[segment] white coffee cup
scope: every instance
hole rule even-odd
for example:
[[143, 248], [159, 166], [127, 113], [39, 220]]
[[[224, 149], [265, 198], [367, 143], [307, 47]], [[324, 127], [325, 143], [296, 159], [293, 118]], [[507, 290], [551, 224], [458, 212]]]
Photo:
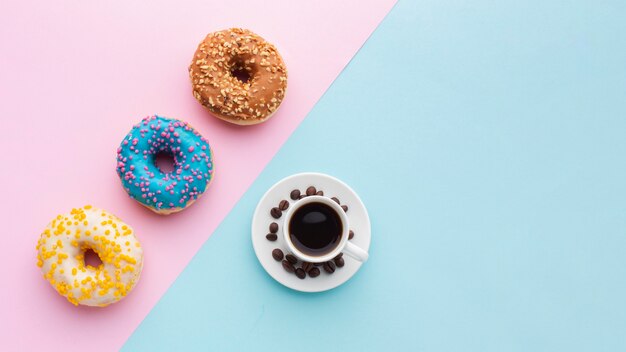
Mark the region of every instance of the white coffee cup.
[[[368, 252], [348, 241], [350, 227], [348, 217], [339, 204], [327, 197], [314, 195], [316, 196], [308, 196], [295, 202], [288, 210], [284, 218], [283, 231], [284, 240], [290, 252], [300, 260], [313, 263], [320, 263], [330, 261], [342, 252], [361, 262], [365, 262], [369, 256]], [[292, 241], [289, 231], [290, 223], [294, 213], [303, 206], [312, 203], [321, 203], [328, 206], [337, 214], [341, 221], [342, 225], [342, 232], [338, 243], [333, 250], [320, 256], [310, 255], [298, 250]]]

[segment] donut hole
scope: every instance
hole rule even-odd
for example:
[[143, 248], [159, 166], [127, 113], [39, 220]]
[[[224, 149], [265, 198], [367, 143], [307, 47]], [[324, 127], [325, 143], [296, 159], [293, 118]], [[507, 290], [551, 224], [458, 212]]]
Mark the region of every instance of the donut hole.
[[233, 57], [229, 62], [230, 72], [232, 77], [239, 81], [243, 84], [250, 83], [253, 79], [256, 72], [256, 65], [249, 61], [253, 61], [251, 56], [248, 54], [243, 54]]
[[237, 65], [236, 63], [231, 69], [231, 75], [242, 83], [248, 83], [251, 79], [252, 77], [251, 70], [242, 65]]
[[170, 173], [174, 171], [176, 167], [176, 164], [174, 156], [171, 152], [165, 150], [158, 152], [155, 156], [155, 160], [154, 160], [156, 167], [164, 173]]
[[88, 249], [85, 249], [83, 254], [84, 260], [84, 266], [90, 266], [94, 268], [100, 267], [99, 266], [103, 263], [97, 252], [90, 248], [86, 248]]

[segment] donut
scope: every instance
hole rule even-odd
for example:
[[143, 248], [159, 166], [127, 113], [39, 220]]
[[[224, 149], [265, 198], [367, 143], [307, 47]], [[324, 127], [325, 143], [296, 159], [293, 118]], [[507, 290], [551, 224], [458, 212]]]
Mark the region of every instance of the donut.
[[194, 97], [215, 116], [225, 121], [240, 125], [251, 125], [263, 122], [270, 118], [278, 108], [283, 100], [287, 86], [287, 71], [282, 58], [274, 45], [268, 42], [258, 35], [246, 29], [233, 28], [208, 34], [198, 47], [189, 68], [189, 73], [192, 84]]
[[[44, 278], [63, 296], [74, 305], [96, 306], [103, 307], [121, 300], [134, 288], [141, 274], [143, 263], [143, 251], [131, 228], [115, 216], [103, 210], [87, 205], [81, 208], [72, 209], [70, 214], [58, 216], [47, 225], [38, 241], [37, 265], [41, 268]], [[102, 262], [97, 268], [84, 263], [84, 258], [86, 250], [93, 250], [99, 257]]]
[[[166, 215], [180, 211], [191, 205], [205, 192], [213, 178], [213, 156], [208, 141], [184, 121], [154, 115], [146, 117], [139, 123], [135, 125], [121, 143], [117, 151], [117, 172], [124, 188], [129, 196], [148, 208], [159, 214]], [[170, 172], [164, 172], [155, 165], [156, 156], [161, 153], [169, 154], [174, 160], [174, 170]]]

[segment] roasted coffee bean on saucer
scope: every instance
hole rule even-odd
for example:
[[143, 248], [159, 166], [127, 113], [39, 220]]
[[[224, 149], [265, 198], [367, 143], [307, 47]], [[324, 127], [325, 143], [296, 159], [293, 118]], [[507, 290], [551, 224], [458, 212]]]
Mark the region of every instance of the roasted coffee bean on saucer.
[[273, 250], [272, 253], [273, 258], [277, 261], [282, 261], [284, 256], [284, 255], [281, 249], [276, 248], [276, 249]]
[[294, 273], [295, 272], [295, 268], [294, 267], [289, 261], [285, 260], [283, 260], [282, 263], [283, 268], [288, 272], [290, 273]]
[[272, 233], [277, 233], [279, 227], [277, 223], [276, 222], [272, 222], [269, 226], [269, 232]]
[[349, 211], [348, 210], [348, 206], [346, 205], [341, 205], [341, 207], [344, 211], [345, 212]]
[[290, 194], [290, 198], [293, 200], [297, 200], [299, 199], [301, 194], [300, 190], [296, 189], [294, 189]]
[[340, 204], [340, 202], [338, 198], [337, 197], [333, 197], [330, 199], [334, 201], [338, 204]]
[[266, 239], [270, 241], [276, 241], [277, 239], [277, 234], [275, 233], [270, 233], [266, 235]]
[[271, 209], [270, 214], [273, 218], [277, 219], [281, 217], [282, 215], [282, 211], [277, 207], [275, 207]]
[[306, 272], [308, 272], [313, 266], [313, 264], [309, 262], [303, 262], [301, 266], [302, 269]]
[[312, 278], [314, 278], [320, 275], [320, 269], [314, 266], [315, 267], [311, 268], [308, 272], [308, 275]]
[[339, 257], [334, 259], [334, 262], [338, 268], [344, 267], [345, 263], [345, 262], [343, 257]]
[[349, 232], [349, 235], [348, 239], [350, 240], [354, 238], [354, 233], [351, 229]]
[[306, 275], [306, 272], [301, 268], [297, 268], [295, 271], [296, 276], [300, 279], [305, 279]]
[[278, 207], [281, 211], [283, 211], [287, 210], [289, 206], [289, 202], [286, 200], [281, 200]]
[[336, 266], [334, 262], [330, 261], [328, 261], [324, 263], [323, 267], [326, 272], [330, 274], [334, 273], [335, 269], [336, 271]]
[[297, 259], [295, 256], [291, 254], [287, 254], [285, 258], [288, 261], [292, 264], [296, 264], [298, 260]]
[[315, 195], [317, 192], [316, 188], [313, 186], [311, 186], [306, 189], [306, 195], [309, 196]]
[[321, 190], [320, 190], [316, 192], [316, 195], [319, 196], [324, 196], [324, 192]]

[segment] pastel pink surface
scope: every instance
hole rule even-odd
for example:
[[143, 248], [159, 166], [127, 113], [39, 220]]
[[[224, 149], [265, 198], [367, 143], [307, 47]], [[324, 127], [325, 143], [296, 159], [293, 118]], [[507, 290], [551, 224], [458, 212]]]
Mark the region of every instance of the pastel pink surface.
[[[65, 0], [52, 2], [14, 1], [0, 5], [0, 113], [3, 133], [0, 142], [3, 170], [0, 174], [2, 188], [0, 276], [3, 280], [0, 292], [0, 350], [71, 349], [111, 350], [119, 348], [190, 260], [386, 14], [396, 0], [296, 1], [188, 1], [184, 3], [164, 1], [129, 1], [83, 2]], [[53, 291], [36, 266], [35, 244], [44, 226], [56, 215], [85, 204], [101, 207], [119, 216], [134, 228], [144, 248], [145, 260], [142, 278], [135, 290], [123, 301], [104, 309], [74, 307]], [[229, 125], [212, 117], [193, 100], [187, 74], [187, 67], [199, 41], [209, 32], [235, 26], [250, 28], [278, 46], [289, 70], [289, 85], [286, 99], [277, 114], [266, 124], [244, 128]], [[166, 217], [155, 215], [130, 199], [123, 190], [115, 172], [115, 150], [132, 125], [145, 116], [154, 113], [187, 120], [209, 139], [215, 153], [216, 178], [205, 196], [184, 212]]]

